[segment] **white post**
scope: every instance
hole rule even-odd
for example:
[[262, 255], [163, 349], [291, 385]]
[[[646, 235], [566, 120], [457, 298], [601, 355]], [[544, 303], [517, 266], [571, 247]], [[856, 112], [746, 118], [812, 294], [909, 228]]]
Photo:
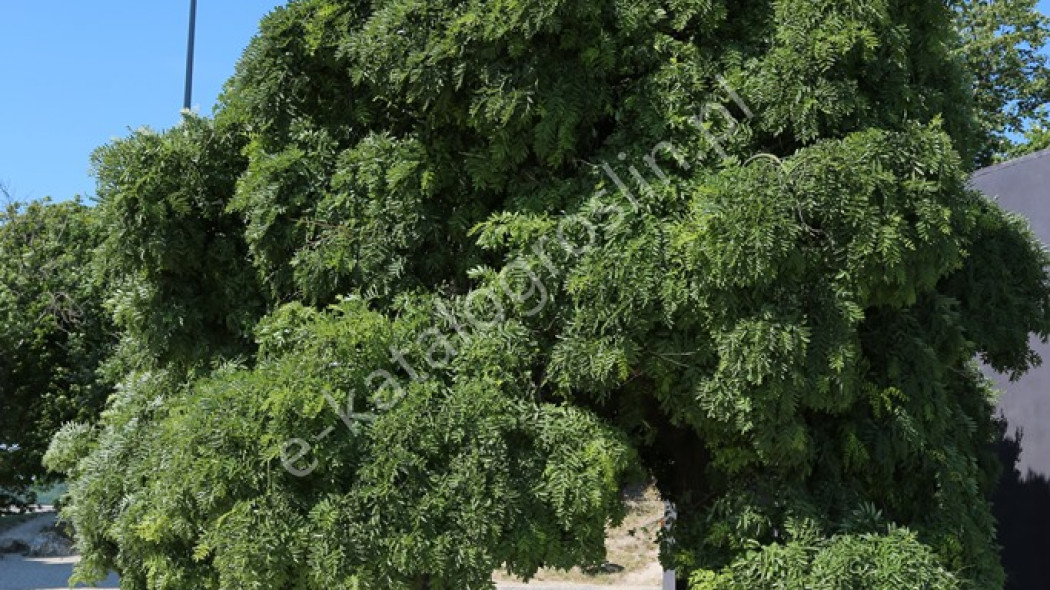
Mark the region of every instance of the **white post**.
[[[677, 516], [677, 511], [672, 503], [665, 501], [665, 515], [663, 523], [663, 529], [669, 533]], [[662, 590], [676, 590], [676, 570], [664, 570], [662, 586]], [[673, 538], [668, 534], [665, 538], [665, 542], [670, 545], [674, 543]]]

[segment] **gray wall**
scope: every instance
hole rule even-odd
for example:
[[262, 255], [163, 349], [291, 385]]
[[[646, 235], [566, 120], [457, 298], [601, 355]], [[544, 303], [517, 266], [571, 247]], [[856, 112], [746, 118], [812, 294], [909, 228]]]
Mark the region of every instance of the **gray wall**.
[[[1010, 382], [1006, 377], [987, 371], [1004, 391], [1001, 401], [1001, 408], [1009, 424], [1009, 435], [1017, 429], [1024, 430], [1019, 467], [1022, 474], [1032, 473], [1050, 478], [1050, 346], [1033, 339], [1033, 347], [1044, 360], [1044, 364], [1031, 371], [1016, 382]], [[1050, 149], [1029, 156], [978, 171], [973, 177], [973, 185], [995, 200], [1005, 209], [1025, 216], [1030, 222], [1035, 235], [1045, 244], [1050, 244]]]

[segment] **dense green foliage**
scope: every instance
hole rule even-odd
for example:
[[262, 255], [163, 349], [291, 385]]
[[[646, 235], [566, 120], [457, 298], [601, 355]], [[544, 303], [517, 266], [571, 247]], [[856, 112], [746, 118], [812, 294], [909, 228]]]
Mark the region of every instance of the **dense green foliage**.
[[120, 349], [121, 368], [160, 365], [185, 373], [218, 355], [231, 357], [251, 352], [251, 329], [265, 309], [261, 289], [251, 269], [245, 267], [246, 253], [241, 220], [225, 211], [246, 159], [240, 153], [246, 143], [242, 136], [199, 119], [187, 118], [181, 126], [162, 135], [141, 129], [129, 138], [97, 150], [93, 158], [98, 184], [100, 224], [106, 229], [97, 257], [100, 279], [104, 283], [111, 312], [124, 337]]
[[788, 539], [784, 544], [768, 545], [750, 552], [719, 573], [699, 569], [692, 575], [693, 589], [698, 590], [748, 590], [771, 587], [822, 590], [850, 590], [858, 588], [920, 588], [926, 590], [950, 590], [958, 587], [956, 578], [939, 564], [935, 556], [911, 532], [893, 528], [881, 534], [876, 533], [827, 535], [811, 522], [788, 523]]
[[213, 121], [190, 116], [170, 132], [139, 132], [98, 151], [100, 214], [108, 227], [98, 261], [124, 340], [113, 366], [124, 376], [98, 426], [69, 425], [54, 439], [48, 464], [69, 474], [85, 579], [118, 568], [127, 589], [239, 588], [483, 589], [497, 566], [528, 577], [540, 567], [600, 562], [605, 524], [619, 519], [622, 482], [648, 474], [680, 514], [662, 558], [701, 588], [774, 588], [779, 580], [852, 588], [862, 564], [865, 588], [999, 588], [1003, 583], [987, 496], [995, 480], [993, 392], [975, 366], [975, 355], [1001, 370], [1022, 372], [1034, 361], [1027, 337], [1050, 332], [1048, 260], [1024, 225], [966, 186], [967, 172], [987, 147], [951, 7], [940, 1], [515, 0], [300, 0], [270, 14], [242, 60]]
[[102, 307], [102, 294], [90, 275], [90, 259], [99, 234], [94, 211], [78, 202], [53, 203], [44, 201], [22, 205], [11, 202], [0, 214], [0, 446], [0, 511], [32, 499], [33, 485], [45, 482], [48, 475], [39, 462], [53, 434], [66, 420], [94, 420], [110, 391], [98, 378], [96, 370], [112, 349], [112, 327]]
[[[341, 587], [393, 587], [440, 571], [442, 588], [472, 587], [503, 561], [525, 574], [542, 564], [567, 566], [600, 560], [606, 516], [620, 513], [617, 479], [632, 457], [623, 440], [594, 418], [574, 408], [535, 404], [523, 376], [535, 355], [510, 334], [480, 335], [458, 356], [442, 380], [408, 385], [405, 400], [370, 423], [353, 422], [347, 431], [326, 402], [325, 392], [353, 390], [372, 367], [389, 367], [388, 345], [411, 336], [412, 323], [396, 323], [349, 299], [323, 313], [292, 305], [266, 322], [260, 342], [264, 350], [252, 371], [231, 364], [173, 394], [174, 384], [163, 375], [136, 375], [106, 413], [100, 448], [78, 465], [76, 446], [91, 435], [74, 426], [60, 433], [48, 458], [53, 466], [67, 469], [78, 478], [73, 490], [78, 500], [69, 511], [90, 551], [81, 568], [88, 577], [117, 566], [126, 588], [230, 588]], [[307, 478], [297, 479], [281, 466], [281, 450], [288, 440], [339, 427], [311, 459], [319, 466]], [[119, 552], [103, 551], [111, 537], [120, 541]], [[497, 370], [478, 363], [479, 358], [500, 361]]]

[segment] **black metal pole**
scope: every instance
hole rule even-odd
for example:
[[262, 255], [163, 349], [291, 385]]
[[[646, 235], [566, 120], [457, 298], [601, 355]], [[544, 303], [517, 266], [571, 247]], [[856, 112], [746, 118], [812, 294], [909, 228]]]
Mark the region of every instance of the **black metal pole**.
[[188, 111], [192, 106], [192, 95], [193, 77], [194, 55], [196, 19], [197, 0], [191, 0], [190, 5], [189, 31], [187, 57], [184, 108]]

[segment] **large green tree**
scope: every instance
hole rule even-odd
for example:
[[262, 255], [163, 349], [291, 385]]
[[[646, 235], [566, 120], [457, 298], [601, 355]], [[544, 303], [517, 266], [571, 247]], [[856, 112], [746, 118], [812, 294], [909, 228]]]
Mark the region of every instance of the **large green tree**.
[[0, 511], [34, 500], [29, 489], [50, 479], [40, 460], [53, 435], [63, 423], [72, 420], [93, 421], [105, 402], [109, 389], [96, 373], [101, 363], [110, 353], [115, 334], [107, 314], [102, 307], [102, 293], [90, 270], [93, 247], [97, 246], [99, 233], [93, 210], [77, 201], [54, 203], [45, 200], [24, 204], [9, 201], [0, 215]]
[[483, 589], [495, 567], [528, 576], [539, 567], [595, 563], [603, 557], [603, 527], [621, 516], [620, 487], [628, 479], [650, 476], [679, 514], [661, 557], [698, 588], [857, 587], [998, 588], [1003, 583], [987, 496], [995, 481], [993, 391], [974, 364], [976, 356], [1000, 370], [1022, 372], [1034, 361], [1028, 334], [1050, 332], [1048, 260], [1024, 224], [966, 186], [968, 171], [987, 145], [952, 6], [940, 1], [724, 0], [300, 0], [267, 16], [230, 82], [214, 120], [192, 117], [165, 133], [140, 132], [98, 151], [100, 214], [108, 229], [100, 263], [125, 338], [118, 357], [125, 376], [97, 427], [70, 425], [55, 439], [48, 460], [73, 478], [71, 515], [85, 556], [78, 573], [88, 580], [116, 568], [129, 589], [238, 588]]

